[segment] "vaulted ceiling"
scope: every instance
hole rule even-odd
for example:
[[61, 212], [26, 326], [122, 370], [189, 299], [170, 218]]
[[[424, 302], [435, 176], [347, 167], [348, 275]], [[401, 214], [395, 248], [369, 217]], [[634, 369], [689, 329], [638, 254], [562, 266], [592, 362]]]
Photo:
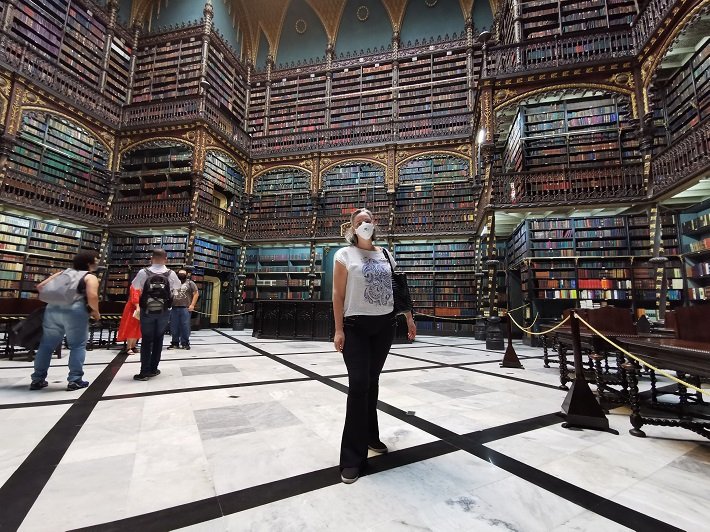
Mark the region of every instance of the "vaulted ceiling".
[[[277, 49], [285, 17], [291, 0], [229, 0], [244, 39], [244, 55], [255, 59], [259, 44], [260, 30], [264, 34], [272, 50]], [[347, 0], [306, 0], [320, 19], [330, 42], [334, 43]], [[394, 31], [400, 29], [409, 0], [381, 0], [388, 14]], [[150, 15], [151, 9], [162, 0], [134, 0], [131, 11], [131, 21], [145, 21]], [[464, 19], [472, 12], [474, 0], [459, 0]], [[500, 0], [489, 0], [494, 14]], [[193, 0], [197, 3], [201, 0]]]

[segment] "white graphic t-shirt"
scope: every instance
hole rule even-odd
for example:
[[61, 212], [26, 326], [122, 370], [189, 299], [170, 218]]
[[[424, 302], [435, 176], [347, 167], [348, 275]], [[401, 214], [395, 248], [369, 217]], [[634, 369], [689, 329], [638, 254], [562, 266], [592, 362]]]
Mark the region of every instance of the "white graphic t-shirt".
[[386, 315], [394, 311], [391, 274], [391, 270], [386, 257], [382, 251], [367, 251], [352, 245], [340, 249], [335, 253], [334, 260], [344, 265], [348, 272], [344, 305], [344, 316], [365, 315]]

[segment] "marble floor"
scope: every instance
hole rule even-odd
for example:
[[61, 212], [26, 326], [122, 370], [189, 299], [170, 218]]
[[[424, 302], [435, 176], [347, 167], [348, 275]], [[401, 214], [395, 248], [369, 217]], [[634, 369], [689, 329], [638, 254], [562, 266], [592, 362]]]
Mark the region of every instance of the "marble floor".
[[341, 484], [337, 464], [348, 380], [342, 358], [329, 343], [253, 339], [248, 331], [204, 330], [193, 333], [192, 350], [163, 351], [160, 376], [144, 382], [134, 381], [139, 359], [118, 355], [117, 349], [89, 351], [85, 371], [91, 387], [77, 392], [65, 392], [66, 358], [53, 361], [47, 390], [28, 391], [31, 362], [0, 359], [0, 530], [34, 531], [89, 530], [302, 531], [467, 531], [490, 530], [523, 531], [710, 530], [710, 442], [692, 432], [671, 427], [646, 427], [647, 439], [629, 436], [628, 411], [620, 407], [607, 415], [614, 432], [564, 429], [558, 413], [566, 393], [558, 388], [558, 369], [543, 367], [540, 349], [515, 344], [526, 369], [500, 369], [501, 352], [487, 351], [484, 343], [468, 338], [421, 336], [411, 345], [393, 345], [380, 381], [380, 438], [390, 447], [390, 454], [370, 457], [368, 472], [353, 485]]

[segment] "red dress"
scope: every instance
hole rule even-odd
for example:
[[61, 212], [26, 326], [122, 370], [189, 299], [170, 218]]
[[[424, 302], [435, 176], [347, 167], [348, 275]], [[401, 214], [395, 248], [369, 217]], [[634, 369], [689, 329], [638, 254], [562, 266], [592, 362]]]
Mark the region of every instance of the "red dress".
[[129, 298], [124, 308], [118, 331], [117, 341], [122, 342], [128, 339], [140, 339], [141, 337], [140, 321], [134, 318], [133, 314], [138, 307], [141, 291], [131, 286], [129, 292]]

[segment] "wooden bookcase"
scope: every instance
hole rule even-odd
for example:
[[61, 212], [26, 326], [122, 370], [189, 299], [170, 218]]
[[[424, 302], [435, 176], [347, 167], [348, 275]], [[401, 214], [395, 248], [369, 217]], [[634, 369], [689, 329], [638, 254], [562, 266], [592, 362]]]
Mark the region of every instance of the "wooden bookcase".
[[[540, 39], [569, 34], [598, 30], [619, 28], [630, 25], [637, 13], [637, 4], [632, 0], [586, 0], [581, 2], [574, 0], [519, 0], [519, 19], [522, 40], [529, 40]], [[515, 18], [512, 14], [504, 18], [505, 25], [515, 24]], [[506, 28], [503, 33], [510, 39], [515, 33]]]
[[207, 97], [221, 108], [241, 126], [246, 122], [246, 75], [241, 66], [233, 54], [222, 42], [219, 38], [213, 35], [210, 41], [206, 73], [210, 88], [206, 91]]
[[663, 85], [655, 95], [655, 117], [661, 133], [656, 136], [660, 137], [654, 142], [657, 146], [661, 147], [677, 139], [702, 120], [710, 116], [710, 41], [706, 40], [703, 44]]
[[90, 133], [72, 122], [51, 114], [38, 111], [30, 111], [23, 114], [17, 140], [9, 157], [8, 166], [20, 173], [37, 179], [105, 202], [108, 197], [110, 180], [108, 169], [108, 153], [105, 147]]
[[[657, 296], [656, 267], [648, 261], [652, 251], [648, 221], [645, 216], [631, 215], [625, 216], [586, 218], [534, 219], [523, 222], [509, 238], [506, 251], [508, 266], [520, 272], [524, 299], [532, 303], [534, 310], [546, 318], [557, 317], [564, 308], [605, 304], [632, 307], [638, 317], [641, 313], [654, 314]], [[683, 287], [684, 279], [679, 256], [678, 217], [669, 215], [662, 218], [664, 253], [670, 258], [664, 269], [668, 282], [667, 298], [671, 306], [683, 302]]]
[[682, 234], [687, 282], [687, 297], [690, 302], [705, 302], [710, 301], [710, 210], [706, 209], [698, 213], [683, 216], [688, 220], [682, 223]]
[[150, 265], [151, 254], [154, 248], [163, 248], [168, 254], [168, 267], [173, 268], [180, 267], [185, 264], [187, 249], [187, 234], [179, 230], [175, 230], [171, 235], [154, 234], [150, 235], [111, 235], [109, 248], [107, 278], [105, 289], [105, 297], [112, 301], [126, 301], [128, 296], [130, 282], [140, 269]]
[[167, 141], [157, 141], [144, 144], [124, 154], [121, 161], [121, 170], [118, 181], [117, 201], [125, 201], [155, 199], [187, 199], [191, 198], [192, 182], [192, 148], [184, 144]]
[[247, 225], [247, 239], [279, 241], [292, 238], [311, 238], [313, 231], [313, 211], [310, 193], [310, 177], [307, 172], [293, 168], [274, 169], [259, 176], [254, 189], [254, 196], [251, 200]]
[[136, 67], [133, 86], [133, 102], [137, 103], [198, 94], [201, 70], [202, 52], [202, 39], [196, 35], [140, 46], [137, 52]]
[[[440, 317], [471, 317], [477, 315], [475, 274], [476, 250], [471, 242], [438, 242], [436, 243], [399, 243], [395, 245], [395, 256], [399, 270], [406, 272], [415, 311], [421, 314]], [[438, 321], [420, 315], [416, 321], [421, 332], [428, 331], [449, 334], [467, 334], [473, 332], [473, 325], [455, 322]]]
[[341, 225], [349, 221], [350, 216], [355, 209], [365, 207], [373, 213], [380, 237], [386, 235], [389, 219], [389, 204], [385, 182], [384, 168], [368, 162], [361, 162], [353, 161], [345, 164], [334, 166], [323, 174], [323, 191], [318, 212], [316, 226], [316, 237], [340, 237]]
[[470, 180], [470, 164], [468, 160], [449, 155], [418, 157], [402, 165], [399, 170], [399, 181], [395, 198], [394, 233], [410, 233], [448, 231], [464, 231], [472, 225], [475, 213], [477, 196]]
[[317, 300], [321, 299], [321, 282], [323, 271], [323, 249], [315, 246], [312, 258], [310, 246], [297, 245], [286, 247], [271, 247], [247, 248], [245, 271], [246, 276], [244, 293], [247, 311], [253, 309], [253, 303], [255, 299], [302, 300], [311, 299], [311, 282], [313, 294], [312, 299]]
[[0, 298], [33, 298], [37, 296], [35, 289], [36, 284], [57, 271], [70, 266], [73, 256], [81, 250], [99, 250], [101, 243], [101, 237], [99, 233], [40, 220], [34, 217], [0, 213]]
[[584, 168], [640, 162], [640, 154], [637, 141], [625, 133], [624, 128], [629, 125], [630, 116], [628, 98], [620, 96], [600, 93], [592, 96], [574, 95], [551, 102], [522, 104], [512, 121], [508, 132], [502, 159], [503, 168], [509, 171], [533, 170], [542, 171], [570, 168]]

